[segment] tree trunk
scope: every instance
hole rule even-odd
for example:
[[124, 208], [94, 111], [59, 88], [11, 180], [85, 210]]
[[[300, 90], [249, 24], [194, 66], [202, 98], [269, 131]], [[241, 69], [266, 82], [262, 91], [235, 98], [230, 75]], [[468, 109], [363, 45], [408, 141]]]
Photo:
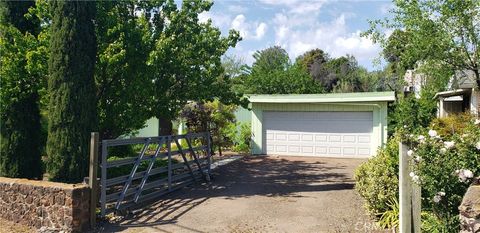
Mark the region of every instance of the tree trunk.
[[480, 72], [478, 68], [473, 70], [475, 75], [477, 86], [477, 88], [480, 88]]
[[158, 136], [171, 135], [172, 133], [172, 122], [170, 118], [168, 117], [157, 117], [158, 119], [159, 124], [157, 125], [159, 126], [158, 131]]
[[222, 157], [222, 149], [220, 145], [218, 146], [219, 156]]

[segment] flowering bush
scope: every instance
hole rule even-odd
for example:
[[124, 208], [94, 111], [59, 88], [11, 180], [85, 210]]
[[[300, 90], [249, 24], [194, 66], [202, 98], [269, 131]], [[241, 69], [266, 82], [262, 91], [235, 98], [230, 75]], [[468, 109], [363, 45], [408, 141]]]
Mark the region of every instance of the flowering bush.
[[457, 125], [439, 124], [432, 123], [430, 130], [422, 135], [409, 135], [404, 137], [412, 150], [407, 153], [410, 157], [414, 168], [414, 170], [410, 175], [413, 181], [419, 183], [422, 189], [422, 209], [432, 212], [449, 231], [458, 231], [458, 208], [467, 189], [475, 177], [480, 175], [480, 122], [472, 117], [462, 115], [456, 117], [462, 120], [464, 124], [458, 124], [459, 119], [452, 119], [442, 120], [445, 122], [457, 122]]

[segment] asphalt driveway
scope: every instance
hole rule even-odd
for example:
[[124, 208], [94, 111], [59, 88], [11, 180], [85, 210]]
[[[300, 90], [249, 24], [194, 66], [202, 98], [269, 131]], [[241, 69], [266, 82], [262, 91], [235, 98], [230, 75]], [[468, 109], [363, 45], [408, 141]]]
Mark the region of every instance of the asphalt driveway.
[[364, 160], [358, 159], [344, 159], [301, 157], [249, 156], [214, 170], [211, 185], [197, 185], [175, 192], [148, 206], [143, 210], [116, 223], [108, 225], [104, 228], [103, 232], [115, 232], [119, 231], [130, 232], [370, 232], [374, 231], [374, 226], [366, 215], [362, 205], [362, 201], [354, 190], [353, 171]]

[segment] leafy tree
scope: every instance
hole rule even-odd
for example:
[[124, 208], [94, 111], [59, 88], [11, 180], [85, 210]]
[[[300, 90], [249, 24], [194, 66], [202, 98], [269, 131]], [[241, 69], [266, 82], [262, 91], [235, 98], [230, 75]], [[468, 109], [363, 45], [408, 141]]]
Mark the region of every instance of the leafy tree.
[[167, 1], [160, 15], [170, 22], [163, 27], [156, 42], [154, 51], [150, 54], [149, 63], [154, 69], [153, 88], [152, 115], [159, 119], [159, 135], [171, 134], [172, 127], [171, 120], [177, 116], [181, 108], [189, 101], [206, 101], [218, 97], [220, 101], [228, 104], [239, 100], [241, 96], [231, 91], [231, 81], [223, 75], [223, 68], [221, 64], [221, 56], [231, 47], [235, 46], [240, 39], [239, 32], [232, 30], [227, 37], [222, 37], [219, 29], [214, 27], [210, 20], [205, 23], [200, 23], [198, 19], [199, 14], [210, 9], [213, 3], [209, 1], [199, 0], [183, 1], [180, 10], [174, 1]]
[[391, 69], [394, 73], [403, 75], [407, 69], [414, 69], [417, 58], [405, 56], [403, 55], [405, 54], [410, 40], [410, 36], [408, 32], [398, 29], [396, 29], [388, 38], [386, 42], [385, 47], [383, 50], [383, 55], [386, 60], [391, 64]]
[[91, 131], [97, 127], [97, 117], [95, 97], [94, 69], [96, 50], [95, 34], [93, 22], [95, 14], [95, 2], [89, 2], [51, 1], [52, 14], [51, 39], [51, 53], [49, 63], [49, 70], [50, 76], [48, 84], [48, 89], [50, 97], [49, 108], [49, 119], [47, 149], [48, 158], [47, 169], [51, 179], [56, 181], [73, 182], [81, 181], [88, 171], [88, 145]]
[[242, 77], [242, 92], [249, 94], [304, 94], [323, 93], [323, 88], [314, 80], [313, 80], [305, 69], [299, 65], [294, 65], [285, 70], [276, 70], [264, 73], [257, 72], [253, 72], [250, 74]]
[[227, 55], [223, 57], [222, 61], [222, 65], [224, 69], [224, 76], [228, 77], [229, 78], [234, 79], [243, 74], [246, 72], [247, 67], [243, 58], [233, 55]]
[[321, 79], [320, 76], [322, 73], [322, 69], [325, 63], [330, 59], [328, 54], [322, 50], [317, 48], [306, 52], [298, 57], [297, 56], [296, 62], [306, 69], [307, 69], [310, 74], [314, 79], [319, 80]]
[[250, 94], [300, 94], [319, 93], [323, 92], [322, 87], [314, 80], [310, 77], [308, 72], [301, 63], [290, 64], [289, 56], [284, 49], [278, 46], [274, 46], [263, 50], [257, 51], [253, 56], [255, 60], [250, 68], [249, 66], [248, 71], [237, 78], [236, 89], [238, 92]]
[[199, 102], [194, 102], [186, 104], [179, 115], [186, 120], [186, 122], [189, 132], [204, 132], [208, 131], [211, 133], [213, 140], [213, 145], [218, 149], [220, 157], [222, 154], [222, 147], [229, 147], [233, 145], [233, 138], [229, 135], [228, 130], [233, 127], [236, 127], [234, 111], [236, 110], [236, 105], [225, 105], [217, 100], [213, 100], [215, 101], [203, 103]]
[[479, 71], [480, 54], [479, 50], [480, 34], [480, 1], [474, 0], [428, 0], [423, 1], [399, 0], [394, 1], [395, 7], [392, 11], [393, 15], [393, 19], [376, 20], [371, 22], [371, 28], [364, 34], [372, 37], [375, 41], [379, 42], [385, 49], [389, 43], [381, 29], [399, 29], [406, 32], [408, 39], [401, 52], [401, 60], [408, 63], [411, 61], [421, 61], [421, 65], [425, 67], [429, 65], [441, 65], [447, 67], [452, 71], [459, 70], [457, 71], [470, 70], [475, 74], [477, 85], [480, 86], [480, 75]]
[[34, 6], [34, 1], [2, 1], [0, 7], [0, 84], [0, 176], [28, 178], [42, 178], [42, 169], [40, 149], [41, 138], [40, 131], [40, 116], [38, 102], [39, 77], [34, 71], [35, 67], [31, 64], [36, 58], [33, 52], [38, 44], [35, 37], [39, 31], [39, 21], [36, 17], [27, 19], [25, 15], [30, 7]]
[[98, 47], [97, 59], [95, 69], [95, 78], [97, 86], [97, 93], [99, 124], [99, 128], [102, 138], [115, 138], [142, 128], [146, 121], [150, 116], [150, 96], [153, 94], [151, 90], [152, 68], [147, 63], [149, 54], [153, 50], [155, 37], [154, 32], [164, 24], [158, 19], [158, 12], [152, 16], [152, 12], [156, 12], [162, 3], [150, 1], [144, 2], [140, 4], [136, 1], [131, 1], [101, 1], [97, 3], [96, 32]]
[[344, 56], [337, 58], [333, 59], [327, 62], [326, 67], [327, 73], [335, 78], [331, 78], [331, 80], [335, 80], [336, 82], [333, 88], [333, 91], [338, 92], [356, 92], [360, 91], [360, 81], [358, 76], [358, 72], [359, 68], [357, 60], [351, 55]]
[[253, 54], [255, 60], [250, 69], [252, 73], [264, 73], [273, 72], [278, 70], [283, 71], [290, 67], [290, 60], [288, 54], [284, 49], [279, 46], [274, 46], [263, 50], [257, 51]]

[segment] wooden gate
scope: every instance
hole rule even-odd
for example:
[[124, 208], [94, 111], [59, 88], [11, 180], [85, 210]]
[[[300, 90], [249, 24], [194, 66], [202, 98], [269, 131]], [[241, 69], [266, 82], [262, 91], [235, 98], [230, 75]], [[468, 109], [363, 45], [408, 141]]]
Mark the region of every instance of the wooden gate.
[[[191, 133], [193, 134], [124, 139], [104, 140], [100, 143], [101, 149], [99, 169], [100, 167], [100, 184], [99, 184], [101, 217], [111, 212], [116, 212], [135, 207], [139, 203], [156, 198], [160, 196], [181, 188], [189, 184], [203, 180], [210, 181], [211, 150], [211, 139], [209, 133]], [[120, 148], [127, 145], [138, 145], [139, 152], [137, 156], [123, 158], [109, 157], [109, 152], [115, 147]], [[96, 169], [91, 169], [89, 177], [96, 178]], [[93, 151], [100, 146], [92, 145]], [[91, 159], [91, 164], [96, 160]], [[91, 179], [92, 183], [97, 179]], [[92, 144], [94, 140], [92, 134]]]

